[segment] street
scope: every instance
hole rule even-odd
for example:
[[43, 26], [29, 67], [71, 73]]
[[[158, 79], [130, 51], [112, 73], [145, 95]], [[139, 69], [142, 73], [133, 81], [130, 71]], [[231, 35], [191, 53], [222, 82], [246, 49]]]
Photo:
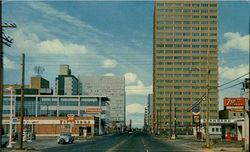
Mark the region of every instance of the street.
[[50, 152], [59, 151], [61, 152], [66, 151], [64, 152], [69, 151], [73, 152], [78, 151], [105, 151], [109, 152], [116, 151], [141, 151], [139, 152], [157, 151], [195, 151], [191, 149], [180, 145], [174, 145], [174, 144], [162, 141], [156, 138], [151, 135], [143, 133], [134, 133], [136, 134], [129, 135], [127, 134], [115, 135], [103, 137], [93, 141], [86, 141], [88, 142], [70, 144], [62, 145], [56, 147], [44, 149], [42, 149], [42, 151], [46, 152]]

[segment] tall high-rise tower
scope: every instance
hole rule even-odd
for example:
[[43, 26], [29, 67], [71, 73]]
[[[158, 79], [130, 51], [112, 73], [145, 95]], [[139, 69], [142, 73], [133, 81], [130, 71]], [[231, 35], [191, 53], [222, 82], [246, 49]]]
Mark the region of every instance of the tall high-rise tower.
[[[174, 123], [175, 107], [177, 107], [176, 112], [177, 128], [184, 127], [192, 125], [192, 107], [203, 97], [208, 97], [208, 87], [210, 88], [209, 93], [210, 110], [209, 111], [210, 119], [218, 119], [218, 53], [218, 3], [215, 1], [156, 1], [155, 5], [154, 20], [154, 26], [153, 49], [154, 55], [153, 59], [154, 63], [153, 69], [154, 113], [154, 123], [155, 131], [160, 128], [163, 130], [170, 127], [170, 122]], [[201, 113], [202, 118], [206, 119], [206, 101], [203, 101]], [[169, 107], [171, 102], [172, 108]], [[170, 113], [170, 108], [172, 112]]]

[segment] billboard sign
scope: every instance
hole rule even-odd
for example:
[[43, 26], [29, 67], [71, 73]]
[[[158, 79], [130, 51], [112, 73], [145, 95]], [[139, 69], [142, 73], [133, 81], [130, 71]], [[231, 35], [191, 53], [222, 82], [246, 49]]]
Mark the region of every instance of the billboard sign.
[[102, 107], [98, 107], [96, 108], [86, 108], [85, 111], [87, 113], [98, 113], [102, 112]]
[[224, 105], [225, 107], [230, 106], [243, 106], [244, 108], [245, 104], [245, 98], [224, 98]]

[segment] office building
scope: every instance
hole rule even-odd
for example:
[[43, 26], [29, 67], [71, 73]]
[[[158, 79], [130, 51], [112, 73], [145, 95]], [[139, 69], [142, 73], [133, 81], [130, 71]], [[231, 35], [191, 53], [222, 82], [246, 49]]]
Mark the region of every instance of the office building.
[[56, 78], [55, 85], [55, 94], [58, 95], [80, 95], [82, 91], [82, 86], [80, 81], [75, 76], [71, 74], [71, 69], [69, 69], [69, 65], [60, 65], [60, 75]]
[[116, 124], [119, 128], [121, 125], [123, 129], [126, 125], [125, 126], [126, 118], [126, 101], [125, 96], [126, 98], [125, 89], [125, 78], [121, 76], [81, 76], [80, 79], [81, 82], [83, 87], [82, 90], [82, 94], [85, 95], [102, 95], [107, 96], [110, 100], [110, 119], [112, 122], [112, 124]]
[[153, 132], [153, 94], [148, 94], [148, 101], [147, 105], [148, 111], [148, 131]]
[[148, 116], [148, 108], [146, 105], [144, 115], [144, 130], [148, 130], [149, 125], [148, 122], [149, 117]]
[[[182, 129], [192, 125], [192, 107], [201, 101], [201, 97], [205, 97], [200, 104], [201, 114], [205, 120], [206, 116], [206, 103], [207, 91], [208, 85], [211, 89], [209, 94], [210, 108], [210, 119], [218, 119], [218, 44], [218, 2], [214, 1], [156, 1], [155, 3], [153, 41], [153, 63], [153, 81], [154, 103], [154, 123], [155, 131], [160, 128], [164, 130], [170, 127], [170, 122], [174, 123], [174, 107], [177, 107], [176, 113], [177, 129], [184, 130]], [[172, 109], [171, 114], [171, 118], [170, 115], [170, 109]]]

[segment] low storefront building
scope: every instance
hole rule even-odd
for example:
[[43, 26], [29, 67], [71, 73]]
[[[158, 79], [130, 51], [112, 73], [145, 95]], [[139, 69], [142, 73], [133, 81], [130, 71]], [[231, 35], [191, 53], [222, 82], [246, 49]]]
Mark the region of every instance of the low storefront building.
[[[72, 95], [68, 96], [62, 95], [25, 95], [24, 102], [24, 128], [30, 132], [35, 133], [39, 136], [53, 136], [57, 135], [62, 131], [71, 131], [73, 135], [78, 136], [82, 136], [86, 134], [91, 134], [92, 138], [94, 135], [94, 133], [100, 135], [106, 132], [104, 131], [111, 126], [110, 120], [109, 101], [108, 97], [102, 96], [92, 96]], [[20, 119], [21, 99], [20, 95], [6, 95], [3, 99], [3, 125], [5, 129], [5, 132], [8, 132], [11, 107], [13, 108], [12, 110], [13, 124], [16, 129], [15, 131], [19, 131], [18, 126]], [[12, 100], [12, 107], [11, 105]]]

